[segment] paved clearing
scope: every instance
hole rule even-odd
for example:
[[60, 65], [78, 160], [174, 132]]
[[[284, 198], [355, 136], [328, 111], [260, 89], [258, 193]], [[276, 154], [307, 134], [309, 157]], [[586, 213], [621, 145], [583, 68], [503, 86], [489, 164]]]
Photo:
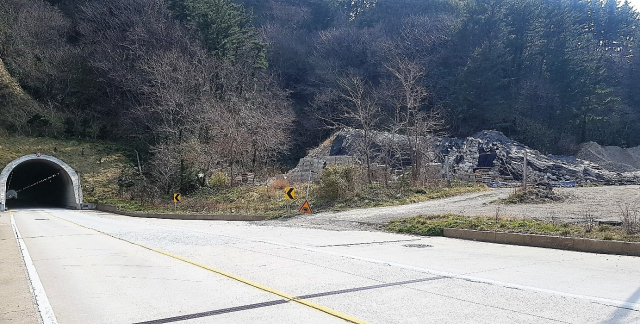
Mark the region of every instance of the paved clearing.
[[[97, 212], [46, 209], [14, 211], [15, 220], [33, 260], [59, 323], [336, 323], [343, 322], [337, 315], [373, 323], [640, 323], [640, 285], [637, 279], [640, 257], [615, 256], [466, 241], [439, 237], [424, 238], [388, 233], [360, 231], [331, 231], [318, 229], [255, 225], [247, 222], [191, 221], [133, 218]], [[300, 303], [284, 299], [273, 291], [282, 292], [300, 298]], [[229, 277], [246, 279], [260, 286], [252, 286]], [[193, 261], [203, 267], [176, 259]], [[323, 307], [323, 311], [313, 308], [311, 304]]]
[[[637, 211], [640, 206], [640, 186], [636, 185], [623, 186], [584, 187], [576, 188], [555, 188], [555, 192], [567, 198], [562, 202], [558, 202], [534, 204], [515, 204], [507, 205], [494, 202], [507, 196], [515, 190], [511, 188], [491, 189], [489, 191], [479, 192], [408, 205], [354, 210], [342, 212], [321, 212], [316, 214], [295, 216], [277, 221], [279, 226], [295, 226], [339, 230], [377, 228], [391, 220], [413, 216], [451, 213], [468, 216], [493, 216], [497, 213], [501, 216], [542, 219], [543, 220], [562, 220], [576, 222], [583, 221], [586, 213], [590, 213], [597, 220], [620, 220], [621, 208], [627, 206]], [[262, 224], [272, 224], [272, 222], [265, 222]]]

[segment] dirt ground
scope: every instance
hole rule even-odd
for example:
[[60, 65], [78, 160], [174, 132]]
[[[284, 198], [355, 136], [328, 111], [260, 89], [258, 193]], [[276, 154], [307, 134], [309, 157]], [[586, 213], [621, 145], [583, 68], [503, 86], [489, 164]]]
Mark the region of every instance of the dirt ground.
[[334, 230], [356, 230], [380, 228], [390, 220], [421, 215], [430, 215], [450, 213], [468, 216], [497, 216], [524, 218], [532, 218], [542, 220], [580, 222], [585, 221], [585, 216], [589, 215], [596, 220], [621, 220], [622, 208], [627, 209], [640, 216], [640, 186], [634, 184], [628, 186], [612, 186], [576, 188], [554, 188], [555, 192], [565, 197], [564, 201], [535, 204], [507, 204], [497, 203], [496, 200], [508, 197], [514, 190], [513, 188], [501, 188], [408, 205], [354, 210], [342, 212], [324, 212], [308, 215], [300, 215], [289, 218], [273, 221], [263, 222], [264, 225], [293, 226], [329, 229]]

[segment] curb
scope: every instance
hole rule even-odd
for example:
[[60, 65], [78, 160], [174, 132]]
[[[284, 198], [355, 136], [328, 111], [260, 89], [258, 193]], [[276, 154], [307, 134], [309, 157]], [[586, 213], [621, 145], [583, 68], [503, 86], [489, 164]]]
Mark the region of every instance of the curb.
[[449, 228], [445, 228], [442, 236], [454, 238], [503, 244], [538, 247], [565, 250], [584, 252], [607, 254], [636, 256], [640, 256], [640, 243], [577, 238], [552, 236], [529, 234], [510, 233], [492, 232]]
[[213, 215], [191, 214], [154, 214], [131, 212], [122, 211], [118, 210], [116, 206], [99, 203], [96, 206], [96, 210], [130, 217], [149, 218], [167, 219], [188, 220], [207, 220], [230, 221], [259, 221], [266, 220], [269, 216], [247, 215]]

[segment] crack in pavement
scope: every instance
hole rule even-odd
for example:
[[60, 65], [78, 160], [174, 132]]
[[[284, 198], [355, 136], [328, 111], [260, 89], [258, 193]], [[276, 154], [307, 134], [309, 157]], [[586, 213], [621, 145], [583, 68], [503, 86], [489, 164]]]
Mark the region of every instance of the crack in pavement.
[[334, 247], [349, 246], [366, 245], [381, 244], [392, 243], [407, 242], [418, 241], [422, 239], [420, 238], [418, 239], [397, 240], [383, 241], [366, 242], [360, 243], [347, 243], [343, 244], [325, 245], [313, 245], [316, 247]]

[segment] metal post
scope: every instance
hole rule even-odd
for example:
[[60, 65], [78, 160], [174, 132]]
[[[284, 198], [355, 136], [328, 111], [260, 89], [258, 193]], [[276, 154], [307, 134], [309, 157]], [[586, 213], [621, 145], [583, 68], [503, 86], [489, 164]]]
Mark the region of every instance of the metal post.
[[525, 147], [524, 155], [523, 174], [523, 187], [526, 192], [527, 189], [527, 151]]
[[309, 175], [308, 184], [306, 192], [306, 199], [304, 199], [308, 201], [309, 190], [310, 186], [311, 176], [311, 163], [309, 166]]
[[138, 164], [138, 170], [140, 175], [142, 175], [142, 172], [140, 160], [138, 151], [134, 149], [134, 150], [136, 153], [137, 160]]
[[447, 154], [445, 157], [445, 166], [446, 176], [447, 186], [451, 187], [450, 186], [451, 184], [450, 180], [449, 163], [449, 157]]

